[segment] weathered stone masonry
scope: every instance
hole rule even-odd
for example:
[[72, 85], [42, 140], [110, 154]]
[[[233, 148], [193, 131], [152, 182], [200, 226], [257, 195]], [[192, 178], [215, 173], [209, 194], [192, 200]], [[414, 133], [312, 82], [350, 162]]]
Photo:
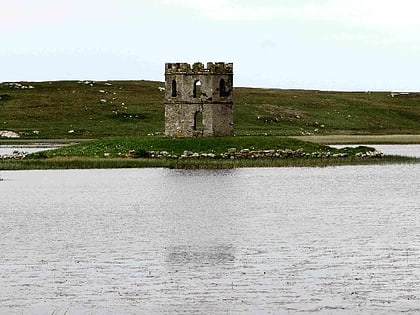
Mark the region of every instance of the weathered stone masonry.
[[165, 132], [166, 136], [179, 137], [218, 136], [224, 136], [233, 135], [233, 103], [232, 99], [233, 85], [233, 63], [207, 63], [207, 68], [201, 63], [196, 63], [192, 65], [185, 63], [165, 63]]

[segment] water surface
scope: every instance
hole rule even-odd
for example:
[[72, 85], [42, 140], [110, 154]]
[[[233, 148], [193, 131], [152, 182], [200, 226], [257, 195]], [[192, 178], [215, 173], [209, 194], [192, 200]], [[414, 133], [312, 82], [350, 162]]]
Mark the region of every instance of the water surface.
[[35, 144], [33, 145], [0, 145], [0, 156], [3, 155], [9, 155], [16, 151], [30, 153], [38, 152], [48, 150], [56, 149], [63, 146], [63, 145], [56, 144], [50, 145], [52, 144]]
[[274, 313], [379, 313], [394, 314], [398, 312], [420, 313], [420, 168], [418, 164], [402, 165], [329, 167], [325, 168], [264, 168], [210, 171], [152, 169], [39, 171], [3, 171], [0, 186], [0, 314], [68, 314], [209, 313], [213, 314]]
[[[416, 157], [420, 158], [420, 144], [397, 145], [396, 145], [371, 144], [366, 146], [372, 147], [386, 155], [396, 155], [401, 156]], [[359, 144], [353, 144], [355, 145], [348, 144], [346, 145], [333, 145], [332, 147], [342, 148], [343, 147], [350, 147], [359, 146]]]

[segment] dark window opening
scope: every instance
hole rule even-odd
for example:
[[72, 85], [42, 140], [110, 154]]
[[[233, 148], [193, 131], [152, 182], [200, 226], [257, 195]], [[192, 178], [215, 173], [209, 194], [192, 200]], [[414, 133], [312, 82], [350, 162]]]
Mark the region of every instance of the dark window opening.
[[226, 84], [224, 79], [221, 79], [219, 83], [219, 96], [221, 97], [225, 97], [229, 96], [229, 91], [226, 90]]
[[198, 80], [194, 82], [193, 95], [194, 98], [198, 98], [201, 97], [202, 92], [201, 91], [201, 81]]
[[176, 97], [177, 95], [177, 84], [175, 79], [173, 80], [172, 81], [172, 97]]
[[197, 131], [203, 132], [204, 128], [203, 123], [203, 116], [202, 112], [198, 111], [194, 113], [194, 130]]

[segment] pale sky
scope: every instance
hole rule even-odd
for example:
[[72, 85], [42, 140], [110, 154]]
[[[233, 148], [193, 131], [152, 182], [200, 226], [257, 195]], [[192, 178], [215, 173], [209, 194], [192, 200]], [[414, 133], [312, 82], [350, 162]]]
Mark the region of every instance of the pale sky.
[[82, 80], [164, 80], [164, 62], [234, 62], [234, 86], [336, 90], [349, 90], [420, 91], [420, 1], [414, 0], [200, 0], [0, 0], [0, 82], [17, 81]]

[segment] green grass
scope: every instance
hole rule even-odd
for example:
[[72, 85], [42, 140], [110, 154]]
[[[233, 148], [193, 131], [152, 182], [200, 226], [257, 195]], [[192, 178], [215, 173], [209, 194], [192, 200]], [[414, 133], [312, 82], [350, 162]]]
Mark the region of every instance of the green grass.
[[[15, 161], [0, 161], [0, 169], [23, 169], [30, 168], [34, 169], [53, 168], [107, 168], [140, 167], [198, 168], [212, 169], [216, 168], [294, 166], [319, 166], [353, 164], [392, 163], [418, 163], [419, 159], [395, 157], [369, 158], [359, 158], [354, 155], [359, 152], [373, 151], [373, 148], [362, 146], [351, 148], [336, 149], [327, 146], [286, 137], [278, 136], [213, 137], [205, 138], [185, 138], [173, 139], [160, 136], [147, 136], [143, 137], [117, 138], [88, 141], [55, 150], [39, 152], [29, 155], [25, 160]], [[339, 158], [335, 157], [323, 158], [304, 157], [296, 158], [265, 158], [251, 159], [239, 158], [233, 159], [220, 157], [221, 153], [226, 153], [230, 148], [258, 150], [292, 150], [311, 154], [315, 152], [347, 153], [347, 157]], [[186, 150], [199, 153], [214, 153], [216, 158], [186, 158], [182, 159], [166, 158], [143, 158], [151, 151], [166, 151], [179, 157]]]
[[162, 83], [143, 81], [129, 81], [113, 82], [110, 87], [109, 82], [94, 83], [93, 86], [73, 81], [58, 81], [56, 82], [45, 82], [23, 83], [35, 87], [31, 89], [17, 89], [4, 84], [0, 84], [0, 95], [8, 95], [8, 99], [0, 100], [0, 130], [13, 130], [19, 132], [23, 138], [99, 138], [111, 136], [132, 135], [140, 135], [163, 131], [163, 105], [158, 101], [162, 99], [162, 94], [157, 88]]
[[147, 136], [143, 137], [135, 137], [106, 139], [83, 143], [69, 147], [65, 147], [61, 149], [47, 152], [49, 157], [58, 156], [78, 156], [103, 157], [105, 152], [114, 157], [118, 157], [132, 150], [137, 151], [145, 150], [146, 151], [166, 151], [180, 155], [186, 150], [202, 153], [212, 153], [219, 154], [225, 152], [230, 148], [244, 149], [248, 148], [261, 149], [265, 149], [276, 148], [283, 149], [287, 148], [292, 149], [297, 149], [305, 145], [308, 150], [315, 150], [325, 147], [312, 143], [306, 143], [300, 140], [291, 139], [284, 137], [217, 137], [197, 138], [181, 138], [175, 139], [159, 136]]
[[329, 92], [294, 90], [286, 90], [238, 89], [235, 93], [235, 114], [239, 117], [237, 126], [239, 133], [259, 134], [263, 133], [287, 135], [314, 134], [394, 134], [419, 133], [420, 109], [420, 97], [416, 94], [409, 96], [390, 97], [388, 93]]
[[[160, 92], [158, 88], [164, 86], [164, 82], [146, 81], [119, 81], [97, 82], [92, 85], [71, 81], [21, 83], [33, 86], [33, 89], [17, 89], [6, 83], [0, 83], [0, 130], [12, 130], [20, 133], [21, 137], [27, 139], [85, 139], [130, 136], [143, 136], [149, 134], [162, 134], [164, 130], [164, 108], [163, 104], [164, 92]], [[391, 98], [388, 92], [329, 92], [298, 90], [264, 89], [245, 88], [237, 87], [234, 91], [234, 119], [236, 135], [282, 135], [293, 136], [305, 134], [320, 135], [341, 135], [356, 134], [361, 135], [384, 134], [420, 134], [420, 95], [416, 93]]]
[[120, 168], [143, 168], [147, 167], [194, 169], [219, 169], [249, 167], [324, 167], [329, 166], [352, 165], [403, 163], [420, 163], [420, 159], [396, 156], [387, 156], [377, 159], [343, 158], [331, 158], [325, 159], [303, 158], [269, 159], [240, 159], [236, 160], [208, 159], [186, 159], [182, 160], [162, 159], [151, 159], [141, 158], [137, 159], [117, 158], [97, 158], [75, 157], [59, 157], [48, 159], [31, 159], [12, 161], [4, 161], [0, 160], [0, 170], [16, 170], [39, 169], [77, 169]]
[[260, 150], [300, 150], [306, 153], [321, 152], [329, 152], [334, 153], [347, 152], [353, 155], [358, 152], [362, 152], [373, 149], [366, 147], [336, 149], [323, 145], [282, 136], [266, 136], [222, 137], [190, 138], [180, 138], [174, 139], [161, 136], [145, 136], [141, 137], [111, 138], [85, 142], [55, 150], [41, 152], [30, 155], [28, 158], [80, 157], [99, 158], [103, 157], [118, 158], [124, 157], [131, 153], [139, 157], [145, 156], [145, 152], [156, 151], [166, 151], [171, 154], [181, 155], [185, 150], [200, 153], [212, 153], [219, 155], [226, 152], [232, 148], [236, 148], [238, 151], [243, 149]]
[[[164, 92], [158, 91], [165, 83], [153, 81], [120, 81], [92, 82], [56, 81], [52, 82], [21, 82], [23, 86], [32, 87], [23, 89], [7, 83], [0, 83], [0, 130], [10, 130], [20, 133], [21, 139], [0, 139], [2, 144], [13, 143], [58, 141], [63, 143], [76, 142], [80, 143], [52, 151], [34, 154], [22, 161], [0, 161], [0, 169], [57, 168], [149, 167], [220, 168], [255, 166], [317, 166], [350, 164], [407, 162], [418, 163], [418, 159], [387, 157], [380, 159], [362, 159], [353, 157], [355, 153], [371, 149], [366, 147], [336, 150], [317, 143], [336, 143], [350, 135], [362, 137], [400, 135], [418, 137], [420, 133], [420, 94], [414, 93], [392, 97], [386, 92], [365, 93], [361, 92], [329, 92], [297, 90], [234, 88], [234, 111], [235, 137], [195, 138], [172, 139], [164, 137]], [[348, 152], [350, 157], [323, 159], [319, 158], [238, 160], [208, 159], [190, 160], [126, 158], [127, 154], [138, 157], [146, 156], [148, 151], [167, 151], [171, 154], [181, 155], [185, 150], [201, 153], [211, 153], [218, 154], [226, 152], [229, 148], [262, 150], [279, 149], [302, 150], [307, 153], [319, 151]]]
[[[160, 136], [142, 136], [144, 137], [110, 138], [83, 142], [54, 150], [40, 152], [29, 155], [23, 160], [14, 161], [0, 160], [0, 169], [5, 170], [30, 169], [102, 168], [164, 167], [171, 168], [204, 168], [209, 169], [247, 167], [282, 167], [297, 166], [314, 167], [360, 164], [411, 163], [419, 163], [420, 159], [388, 156], [379, 158], [364, 158], [356, 157], [355, 153], [370, 151], [374, 149], [365, 146], [337, 149], [323, 145], [281, 136], [261, 136], [198, 138], [187, 138], [173, 139]], [[311, 154], [314, 152], [347, 153], [348, 157], [315, 158], [311, 157], [289, 158], [269, 158], [247, 159], [242, 158], [232, 159], [221, 158], [219, 154], [227, 152], [230, 148], [260, 150], [283, 150], [287, 149]], [[144, 158], [146, 152], [155, 151], [167, 151], [171, 154], [181, 155], [186, 150], [199, 153], [214, 153], [217, 158], [187, 158], [183, 159], [165, 158]], [[133, 158], [134, 155], [141, 158]]]

